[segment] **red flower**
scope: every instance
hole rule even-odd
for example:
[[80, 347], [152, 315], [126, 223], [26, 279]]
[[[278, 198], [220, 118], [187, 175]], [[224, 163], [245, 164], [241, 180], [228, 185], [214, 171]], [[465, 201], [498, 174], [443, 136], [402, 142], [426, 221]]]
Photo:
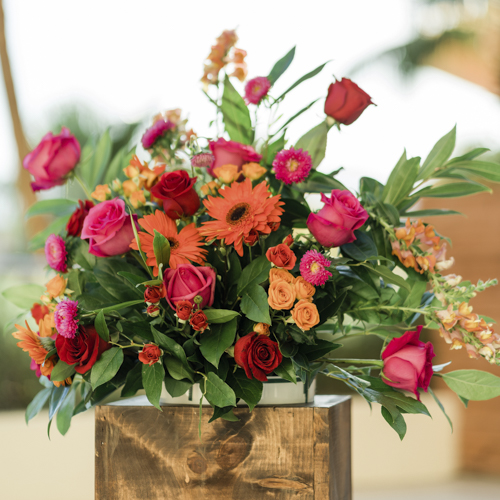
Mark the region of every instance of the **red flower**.
[[384, 362], [384, 367], [382, 373], [382, 379], [386, 384], [401, 390], [406, 390], [414, 393], [416, 397], [420, 400], [418, 388], [422, 388], [427, 392], [433, 372], [431, 359], [435, 356], [431, 342], [423, 343], [419, 338], [423, 326], [418, 326], [416, 331], [408, 331], [400, 337], [391, 340], [382, 354], [382, 359]]
[[234, 350], [234, 358], [236, 363], [245, 370], [246, 376], [250, 379], [254, 378], [262, 382], [267, 381], [267, 375], [276, 369], [282, 361], [282, 355], [279, 349], [278, 344], [265, 335], [259, 335], [255, 331], [237, 340]]
[[97, 360], [105, 350], [109, 349], [111, 345], [100, 338], [94, 327], [90, 326], [81, 326], [76, 336], [70, 339], [59, 334], [56, 338], [55, 344], [59, 358], [70, 366], [76, 364], [75, 371], [80, 374], [83, 374], [90, 370]]
[[200, 310], [196, 312], [191, 316], [190, 323], [194, 330], [203, 332], [208, 326], [208, 323], [207, 318], [204, 312]]
[[372, 102], [370, 96], [349, 79], [343, 77], [341, 81], [337, 81], [329, 86], [328, 95], [326, 99], [324, 111], [327, 115], [332, 117], [338, 122], [347, 125], [353, 123]]
[[88, 214], [90, 209], [95, 206], [92, 200], [84, 200], [86, 201], [79, 200], [79, 206], [72, 215], [67, 224], [66, 228], [68, 236], [72, 236], [79, 237], [82, 231], [84, 220]]
[[295, 265], [297, 259], [293, 251], [289, 247], [286, 243], [282, 243], [274, 247], [269, 248], [266, 253], [267, 259], [277, 267], [289, 270], [293, 269]]
[[147, 286], [144, 294], [144, 298], [145, 302], [147, 302], [151, 304], [155, 304], [159, 302], [162, 297], [163, 299], [166, 295], [166, 289], [164, 284], [160, 286]]
[[143, 364], [152, 365], [159, 361], [162, 353], [160, 349], [157, 345], [153, 344], [145, 344], [143, 350], [139, 353], [138, 358]]
[[49, 309], [46, 305], [42, 305], [38, 303], [35, 303], [31, 309], [31, 314], [35, 321], [37, 325], [45, 316], [46, 315], [50, 313]]
[[176, 311], [177, 317], [181, 320], [185, 321], [188, 320], [191, 314], [193, 306], [192, 306], [191, 302], [190, 302], [186, 300], [182, 300], [177, 302], [176, 307]]
[[197, 178], [190, 178], [188, 173], [183, 170], [176, 170], [176, 171], [165, 173], [156, 185], [152, 187], [151, 192], [154, 197], [163, 200], [163, 207], [167, 216], [172, 219], [180, 219], [182, 215], [191, 216], [196, 213], [200, 206], [200, 200], [193, 186], [196, 182]]

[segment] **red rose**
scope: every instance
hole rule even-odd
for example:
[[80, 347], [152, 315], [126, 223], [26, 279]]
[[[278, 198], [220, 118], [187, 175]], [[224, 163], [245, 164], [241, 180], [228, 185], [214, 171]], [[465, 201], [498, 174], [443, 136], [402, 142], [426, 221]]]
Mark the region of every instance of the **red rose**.
[[161, 349], [157, 345], [153, 344], [146, 344], [141, 352], [139, 352], [138, 359], [143, 363], [149, 365], [153, 365], [159, 361], [162, 354]]
[[247, 236], [244, 237], [244, 243], [250, 246], [252, 246], [256, 244], [259, 240], [259, 232], [254, 229], [251, 229]]
[[82, 231], [84, 220], [88, 214], [90, 209], [95, 206], [92, 200], [84, 200], [86, 201], [79, 200], [79, 206], [72, 215], [67, 224], [66, 228], [68, 236], [72, 236], [79, 237]]
[[75, 371], [80, 374], [83, 374], [90, 370], [102, 353], [112, 346], [100, 338], [94, 327], [90, 326], [81, 326], [74, 338], [67, 338], [59, 334], [56, 338], [55, 344], [59, 358], [70, 366], [76, 364]]
[[286, 243], [282, 243], [274, 247], [269, 248], [266, 253], [267, 259], [277, 267], [289, 270], [293, 269], [295, 265], [297, 259], [294, 253]]
[[236, 363], [245, 370], [246, 376], [250, 379], [254, 378], [262, 382], [267, 381], [267, 375], [277, 368], [283, 359], [277, 343], [273, 341], [267, 336], [253, 332], [237, 340], [234, 349], [234, 358]]
[[215, 287], [216, 281], [216, 272], [210, 267], [206, 266], [196, 267], [191, 264], [179, 264], [176, 269], [167, 269], [164, 274], [164, 282], [167, 290], [166, 299], [172, 309], [176, 310], [176, 304], [180, 301], [189, 301], [194, 307], [194, 298], [199, 295], [202, 299], [199, 308], [212, 305], [214, 300]]
[[241, 172], [243, 164], [252, 162], [259, 163], [262, 158], [251, 146], [242, 144], [234, 141], [228, 141], [220, 137], [217, 141], [210, 141], [209, 146], [214, 156], [214, 159], [211, 165], [208, 169], [209, 174], [215, 177], [214, 168], [229, 164], [236, 165]]
[[23, 167], [28, 170], [35, 179], [31, 184], [33, 191], [48, 189], [58, 185], [62, 185], [66, 180], [67, 175], [74, 169], [80, 158], [80, 146], [76, 138], [70, 133], [69, 129], [62, 127], [60, 134], [55, 136], [50, 132], [44, 136], [38, 146], [23, 159]]
[[278, 230], [280, 226], [280, 222], [268, 222], [267, 224], [268, 226], [271, 230], [271, 232], [274, 232]]
[[176, 311], [177, 317], [181, 320], [185, 321], [188, 320], [191, 314], [193, 306], [192, 306], [191, 302], [184, 300], [182, 300], [177, 302], [176, 307]]
[[288, 247], [292, 247], [291, 246], [294, 242], [293, 236], [290, 233], [283, 241], [283, 243], [287, 245]]
[[163, 174], [158, 183], [151, 188], [151, 192], [154, 197], [163, 200], [163, 208], [168, 217], [172, 219], [180, 219], [183, 215], [190, 216], [196, 213], [200, 206], [200, 199], [193, 186], [196, 182], [197, 178], [190, 178], [188, 173], [184, 170], [178, 170]]
[[336, 189], [331, 191], [331, 198], [329, 198], [322, 193], [321, 197], [324, 207], [316, 214], [311, 213], [307, 220], [307, 225], [310, 231], [319, 243], [326, 247], [338, 247], [347, 243], [352, 243], [356, 238], [353, 231], [362, 226], [368, 218], [368, 214], [353, 194], [346, 190], [340, 190]]
[[208, 323], [207, 318], [204, 312], [200, 310], [196, 312], [191, 316], [190, 323], [194, 330], [199, 331], [203, 331], [208, 327]]
[[144, 298], [145, 302], [147, 302], [151, 304], [155, 304], [159, 302], [162, 297], [163, 299], [166, 295], [166, 290], [164, 284], [160, 286], [147, 286], [144, 294]]
[[42, 320], [45, 316], [46, 315], [50, 313], [49, 309], [46, 305], [42, 305], [38, 303], [35, 303], [31, 309], [31, 314], [35, 321], [37, 325], [39, 324], [40, 320]]
[[382, 359], [384, 362], [384, 367], [382, 373], [382, 379], [386, 384], [401, 390], [406, 390], [414, 393], [416, 397], [420, 400], [420, 396], [417, 389], [420, 388], [427, 392], [433, 372], [431, 360], [435, 356], [431, 342], [425, 343], [418, 340], [423, 326], [418, 326], [416, 331], [408, 331], [400, 337], [391, 340], [382, 354]]
[[338, 122], [347, 125], [353, 123], [372, 102], [370, 96], [349, 79], [343, 77], [341, 81], [337, 81], [329, 86], [328, 95], [326, 99], [324, 111], [327, 115], [332, 117]]

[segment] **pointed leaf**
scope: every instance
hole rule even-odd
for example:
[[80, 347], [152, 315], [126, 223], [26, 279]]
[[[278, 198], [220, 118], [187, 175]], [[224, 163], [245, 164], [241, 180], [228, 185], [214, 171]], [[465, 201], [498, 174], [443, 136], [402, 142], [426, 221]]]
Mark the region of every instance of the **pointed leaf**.
[[41, 295], [45, 292], [45, 288], [43, 286], [35, 284], [26, 284], [22, 285], [17, 285], [6, 289], [2, 291], [2, 296], [11, 303], [20, 308], [29, 311], [35, 302], [40, 302]]
[[441, 374], [441, 376], [449, 387], [461, 397], [473, 401], [487, 400], [495, 397], [500, 396], [500, 378], [490, 373], [477, 370], [457, 370], [457, 371]]
[[213, 406], [217, 406], [221, 408], [228, 406], [236, 406], [236, 397], [232, 388], [218, 377], [214, 372], [209, 372], [206, 379], [204, 381], [205, 391], [205, 397]]
[[246, 289], [242, 296], [241, 304], [240, 305], [242, 313], [249, 319], [258, 323], [262, 322], [271, 325], [271, 320], [269, 310], [268, 296], [265, 290], [260, 285], [256, 285]]
[[109, 330], [106, 323], [104, 316], [103, 310], [100, 310], [96, 317], [94, 321], [94, 326], [96, 330], [99, 335], [105, 342], [109, 342]]
[[227, 323], [240, 314], [237, 311], [221, 309], [204, 309], [203, 311], [207, 318], [208, 324], [214, 324]]
[[490, 188], [481, 184], [472, 182], [454, 182], [452, 183], [442, 184], [432, 188], [421, 195], [424, 197], [451, 198], [468, 196], [487, 191], [491, 193], [492, 191]]
[[113, 347], [103, 353], [98, 361], [92, 367], [90, 380], [92, 387], [94, 390], [98, 387], [111, 380], [115, 376], [122, 364], [124, 359], [123, 350], [118, 347]]
[[303, 82], [315, 76], [322, 71], [322, 70], [326, 65], [330, 61], [328, 61], [323, 64], [317, 67], [317, 68], [300, 78], [290, 87], [282, 94], [277, 98], [277, 101], [283, 99], [285, 95]]
[[269, 278], [269, 272], [271, 268], [271, 264], [265, 256], [260, 256], [252, 261], [249, 265], [244, 268], [238, 282], [238, 296], [242, 296], [242, 293], [248, 289], [265, 281]]
[[298, 140], [295, 146], [295, 149], [302, 149], [308, 152], [311, 157], [313, 168], [317, 168], [324, 158], [327, 144], [328, 126], [326, 120], [309, 131]]
[[237, 369], [228, 379], [228, 383], [234, 391], [237, 398], [244, 400], [252, 411], [254, 407], [258, 404], [262, 396], [263, 387], [263, 383], [255, 379], [248, 379], [243, 369]]
[[220, 108], [222, 113], [225, 128], [231, 140], [244, 144], [252, 144], [253, 140], [253, 132], [252, 125], [248, 108], [240, 94], [236, 91], [230, 81], [227, 74], [224, 81], [224, 89]]
[[50, 375], [52, 381], [63, 381], [67, 378], [71, 376], [75, 373], [75, 368], [74, 370], [75, 365], [69, 365], [61, 360], [59, 360], [54, 367]]
[[142, 369], [142, 382], [148, 399], [150, 403], [161, 411], [159, 404], [162, 388], [163, 381], [165, 377], [165, 371], [162, 362], [160, 361], [151, 365], [143, 364]]
[[153, 247], [156, 260], [158, 268], [161, 265], [163, 265], [163, 269], [169, 268], [170, 252], [170, 244], [167, 238], [160, 233], [154, 229], [154, 234]]
[[26, 424], [40, 412], [48, 400], [51, 395], [53, 387], [51, 383], [51, 387], [45, 388], [40, 391], [36, 395], [26, 408], [25, 418], [26, 420]]
[[456, 137], [456, 126], [451, 131], [440, 139], [433, 148], [424, 162], [417, 178], [419, 180], [425, 180], [431, 177], [436, 169], [442, 167], [449, 158], [454, 150]]
[[274, 85], [281, 75], [287, 70], [294, 58], [295, 52], [295, 46], [282, 58], [276, 62], [267, 78], [270, 81], [271, 85]]
[[233, 343], [235, 339], [237, 326], [237, 319], [233, 318], [228, 322], [221, 324], [213, 324], [209, 330], [205, 330], [200, 337], [200, 350], [206, 360], [212, 364], [217, 368], [222, 355]]
[[68, 199], [49, 199], [39, 201], [30, 206], [25, 215], [26, 219], [39, 215], [44, 214], [52, 214], [60, 216], [72, 214], [75, 210], [79, 203]]
[[75, 405], [76, 393], [76, 389], [79, 383], [74, 383], [76, 384], [72, 385], [68, 394], [57, 413], [56, 420], [56, 424], [59, 431], [63, 436], [66, 434], [70, 427]]

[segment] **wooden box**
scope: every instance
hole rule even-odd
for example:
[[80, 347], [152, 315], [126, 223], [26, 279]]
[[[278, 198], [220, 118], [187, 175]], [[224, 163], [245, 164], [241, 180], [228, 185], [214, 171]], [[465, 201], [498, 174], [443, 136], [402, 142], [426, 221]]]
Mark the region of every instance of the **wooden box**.
[[351, 500], [351, 465], [350, 398], [346, 396], [316, 396], [314, 404], [281, 406], [258, 406], [250, 413], [246, 406], [233, 410], [240, 422], [229, 422], [221, 419], [209, 424], [212, 411], [211, 407], [202, 407], [201, 440], [199, 434], [199, 406], [162, 406], [162, 412], [150, 406], [145, 406], [143, 397], [98, 407], [96, 411], [96, 500], [154, 500], [158, 499], [187, 500], [261, 500], [265, 499], [330, 500]]

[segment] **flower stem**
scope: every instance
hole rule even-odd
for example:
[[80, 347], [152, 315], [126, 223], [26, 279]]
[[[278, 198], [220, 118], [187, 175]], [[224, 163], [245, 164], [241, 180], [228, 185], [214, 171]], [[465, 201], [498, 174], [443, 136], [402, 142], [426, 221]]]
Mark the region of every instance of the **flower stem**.
[[382, 360], [370, 359], [366, 359], [344, 358], [325, 358], [322, 360], [326, 362], [337, 363], [355, 364], [370, 365], [374, 365], [378, 366], [383, 367], [384, 364]]
[[85, 184], [79, 175], [74, 171], [73, 172], [74, 177], [80, 185], [84, 192], [87, 198], [92, 201], [92, 199], [91, 195], [88, 190]]

